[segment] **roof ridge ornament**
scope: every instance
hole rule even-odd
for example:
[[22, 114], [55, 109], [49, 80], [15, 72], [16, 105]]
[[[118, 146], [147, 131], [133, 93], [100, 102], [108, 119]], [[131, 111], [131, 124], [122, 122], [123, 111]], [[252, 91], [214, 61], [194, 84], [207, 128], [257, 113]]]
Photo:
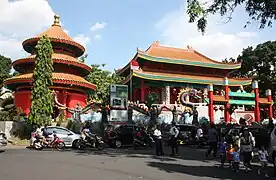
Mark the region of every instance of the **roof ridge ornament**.
[[189, 50], [193, 50], [193, 47], [191, 45], [187, 45], [187, 49]]
[[60, 16], [56, 14], [55, 16], [54, 14], [54, 24], [51, 26], [61, 26], [60, 23]]

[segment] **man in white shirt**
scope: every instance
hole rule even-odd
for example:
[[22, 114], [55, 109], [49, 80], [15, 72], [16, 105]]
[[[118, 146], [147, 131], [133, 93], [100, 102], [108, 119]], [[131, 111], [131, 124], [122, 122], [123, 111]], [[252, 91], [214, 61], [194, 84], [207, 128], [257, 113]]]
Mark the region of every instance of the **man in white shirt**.
[[178, 148], [177, 139], [179, 134], [179, 130], [177, 129], [175, 121], [172, 121], [172, 126], [170, 130], [171, 138], [171, 144], [172, 154], [170, 155], [175, 156], [175, 155], [178, 156]]
[[154, 135], [156, 138], [155, 144], [156, 146], [156, 154], [157, 156], [161, 156], [164, 155], [163, 151], [162, 136], [160, 125], [157, 125], [156, 129], [154, 131]]

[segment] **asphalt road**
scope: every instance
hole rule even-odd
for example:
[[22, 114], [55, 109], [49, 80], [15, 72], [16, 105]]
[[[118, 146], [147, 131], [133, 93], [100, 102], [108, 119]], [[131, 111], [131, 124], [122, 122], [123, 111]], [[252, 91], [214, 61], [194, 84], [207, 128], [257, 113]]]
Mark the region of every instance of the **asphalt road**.
[[[59, 152], [51, 150], [36, 151], [23, 148], [17, 148], [15, 149], [6, 149], [5, 152], [0, 153], [0, 180], [7, 180], [68, 180], [85, 179], [108, 180], [169, 180], [167, 179], [176, 180], [216, 180], [221, 179], [230, 180], [236, 180], [246, 178], [254, 178], [254, 180], [263, 179], [263, 177], [258, 177], [255, 169], [248, 173], [244, 173], [242, 170], [238, 173], [234, 173], [228, 168], [218, 168], [218, 160], [206, 160], [204, 156], [204, 150], [198, 150], [190, 148], [181, 148], [181, 158], [170, 158], [169, 156], [159, 157], [154, 157], [154, 150], [131, 150], [123, 149], [117, 150], [111, 149], [107, 149], [101, 152], [93, 151], [79, 151], [67, 150], [63, 152]], [[169, 153], [169, 149], [165, 150]]]

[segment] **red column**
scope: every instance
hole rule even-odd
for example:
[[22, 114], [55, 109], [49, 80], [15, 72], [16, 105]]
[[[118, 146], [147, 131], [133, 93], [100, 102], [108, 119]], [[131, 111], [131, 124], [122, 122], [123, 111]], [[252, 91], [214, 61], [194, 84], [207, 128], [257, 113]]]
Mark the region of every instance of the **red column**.
[[266, 90], [266, 96], [269, 103], [270, 103], [268, 109], [269, 118], [273, 118], [273, 111], [272, 104], [273, 106], [272, 98], [272, 94], [270, 89]]
[[226, 123], [230, 123], [230, 117], [229, 110], [230, 106], [229, 101], [229, 92], [228, 79], [229, 78], [225, 77], [224, 82], [225, 98], [227, 101], [225, 105], [224, 106], [224, 118]]
[[141, 102], [145, 102], [145, 88], [144, 79], [141, 79]]
[[208, 111], [209, 119], [211, 124], [214, 124], [214, 116], [213, 101], [214, 100], [213, 93], [213, 85], [211, 84], [209, 85], [208, 86], [208, 96], [209, 100]]
[[260, 114], [259, 99], [259, 94], [258, 83], [257, 81], [253, 81], [252, 87], [254, 91], [255, 95], [255, 106], [254, 110], [255, 122], [260, 122]]

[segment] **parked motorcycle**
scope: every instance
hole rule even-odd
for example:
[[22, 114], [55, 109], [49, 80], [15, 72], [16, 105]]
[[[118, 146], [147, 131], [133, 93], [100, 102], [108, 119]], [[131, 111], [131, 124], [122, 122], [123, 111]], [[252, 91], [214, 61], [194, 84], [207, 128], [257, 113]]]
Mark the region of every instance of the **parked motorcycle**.
[[34, 142], [34, 148], [37, 150], [43, 150], [45, 148], [53, 148], [59, 150], [63, 150], [65, 149], [65, 145], [64, 141], [57, 136], [56, 137], [55, 132], [53, 135], [48, 135], [50, 136], [46, 139], [46, 143], [42, 141], [44, 140], [43, 139], [41, 136], [37, 136], [34, 138], [36, 138]]
[[153, 148], [155, 143], [154, 136], [150, 134], [147, 134], [143, 137], [139, 137], [135, 136], [133, 140], [133, 148], [136, 149], [139, 147], [152, 148]]
[[104, 149], [104, 143], [102, 139], [96, 135], [92, 136], [81, 137], [78, 141], [77, 144], [77, 148], [79, 149], [92, 148], [96, 148], [101, 151], [102, 150]]
[[1, 131], [0, 136], [0, 148], [3, 147], [7, 146], [8, 142], [7, 138], [4, 132], [3, 134]]

